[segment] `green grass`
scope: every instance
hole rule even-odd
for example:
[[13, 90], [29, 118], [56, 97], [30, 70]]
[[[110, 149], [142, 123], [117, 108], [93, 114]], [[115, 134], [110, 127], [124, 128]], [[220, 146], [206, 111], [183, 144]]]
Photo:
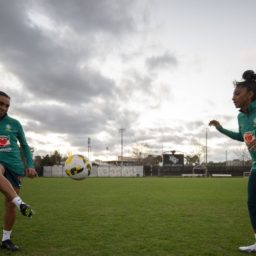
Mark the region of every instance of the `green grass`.
[[[92, 178], [82, 181], [76, 181], [66, 178], [40, 178], [36, 180], [25, 179], [23, 183], [22, 198], [36, 209], [36, 214], [31, 220], [19, 215], [13, 232], [13, 240], [22, 248], [16, 255], [56, 255], [123, 256], [168, 256], [233, 255], [241, 255], [237, 248], [241, 245], [246, 245], [254, 241], [250, 225], [246, 205], [246, 194], [247, 178], [221, 178], [217, 179], [209, 178]], [[0, 251], [1, 256], [5, 254]]]

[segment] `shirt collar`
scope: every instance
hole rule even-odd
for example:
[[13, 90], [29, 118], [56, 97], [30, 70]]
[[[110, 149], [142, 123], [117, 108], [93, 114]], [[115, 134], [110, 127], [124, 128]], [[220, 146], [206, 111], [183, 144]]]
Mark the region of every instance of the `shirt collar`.
[[7, 117], [7, 113], [1, 118], [0, 119], [1, 120], [2, 120], [6, 118]]
[[252, 111], [256, 109], [256, 100], [253, 101], [253, 103], [252, 101], [248, 107], [248, 108], [247, 112], [243, 112], [240, 108], [240, 112], [241, 112], [245, 114], [248, 114], [252, 112]]

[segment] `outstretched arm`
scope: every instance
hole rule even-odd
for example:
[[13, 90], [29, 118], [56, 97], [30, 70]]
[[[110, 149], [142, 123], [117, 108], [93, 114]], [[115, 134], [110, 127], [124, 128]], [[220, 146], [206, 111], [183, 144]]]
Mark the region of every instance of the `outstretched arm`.
[[219, 122], [220, 121], [215, 120], [211, 120], [209, 123], [209, 126], [214, 126], [218, 131], [231, 138], [232, 139], [240, 141], [244, 141], [243, 137], [239, 129], [239, 132], [234, 132], [223, 128]]

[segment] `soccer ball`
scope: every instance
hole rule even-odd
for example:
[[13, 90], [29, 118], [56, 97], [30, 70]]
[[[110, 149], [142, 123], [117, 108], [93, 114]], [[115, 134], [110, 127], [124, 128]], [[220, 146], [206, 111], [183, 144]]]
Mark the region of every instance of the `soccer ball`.
[[89, 176], [92, 168], [92, 166], [89, 160], [85, 157], [81, 155], [70, 155], [72, 156], [68, 156], [67, 160], [65, 162], [64, 169], [66, 174], [73, 179], [77, 180], [81, 180], [84, 179]]

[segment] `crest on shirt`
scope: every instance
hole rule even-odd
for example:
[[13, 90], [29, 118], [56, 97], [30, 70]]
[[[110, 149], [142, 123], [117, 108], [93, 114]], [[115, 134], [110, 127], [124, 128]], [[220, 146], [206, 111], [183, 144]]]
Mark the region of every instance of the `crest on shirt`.
[[244, 138], [244, 142], [245, 140], [246, 144], [248, 144], [252, 143], [255, 139], [255, 135], [253, 131], [247, 131], [249, 132], [245, 132], [243, 136]]
[[12, 128], [10, 124], [7, 124], [5, 128], [6, 128], [6, 131], [11, 131]]
[[8, 136], [1, 136], [0, 134], [0, 148], [3, 147], [9, 146], [10, 144], [10, 140]]

